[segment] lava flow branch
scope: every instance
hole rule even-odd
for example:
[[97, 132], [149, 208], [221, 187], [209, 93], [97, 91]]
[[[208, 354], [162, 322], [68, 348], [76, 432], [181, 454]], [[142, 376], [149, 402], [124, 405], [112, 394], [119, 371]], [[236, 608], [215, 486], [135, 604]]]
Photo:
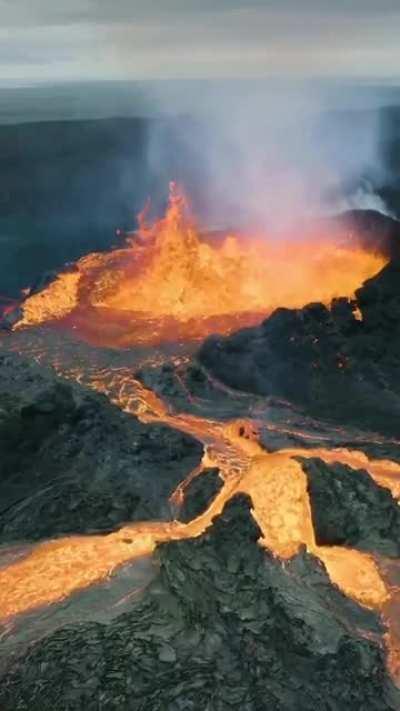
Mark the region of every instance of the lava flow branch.
[[[397, 494], [400, 475], [400, 465], [393, 462], [369, 460], [362, 452], [336, 449], [293, 449], [269, 453], [264, 450], [256, 437], [250, 440], [241, 433], [251, 427], [251, 422], [241, 421], [224, 424], [198, 417], [168, 414], [162, 406], [153, 409], [157, 399], [151, 391], [142, 390], [142, 399], [148, 394], [148, 409], [142, 417], [144, 422], [161, 421], [197, 437], [205, 446], [203, 461], [195, 475], [201, 476], [202, 467], [218, 466], [224, 481], [224, 486], [203, 514], [186, 524], [177, 521], [128, 523], [110, 535], [84, 535], [63, 537], [38, 544], [21, 559], [0, 570], [0, 621], [10, 624], [15, 616], [64, 599], [74, 592], [100, 582], [112, 574], [119, 566], [141, 556], [151, 554], [160, 542], [196, 537], [202, 534], [234, 494], [244, 492], [252, 498], [253, 515], [263, 533], [260, 543], [283, 561], [292, 558], [303, 545], [324, 563], [331, 579], [344, 593], [364, 606], [379, 611], [386, 619], [389, 631], [386, 637], [389, 665], [394, 677], [398, 678], [400, 641], [395, 631], [398, 605], [396, 594], [385, 581], [373, 556], [359, 551], [342, 547], [317, 545], [314, 533], [306, 476], [296, 457], [319, 457], [327, 462], [340, 462], [363, 467], [380, 485], [384, 482]], [[184, 483], [175, 493], [181, 496]]]
[[[279, 244], [243, 235], [226, 235], [214, 240], [197, 228], [183, 195], [172, 186], [166, 217], [150, 224], [142, 214], [139, 229], [122, 248], [103, 254], [89, 254], [39, 292], [29, 295], [20, 306], [21, 314], [13, 329], [23, 329], [45, 323], [70, 330], [83, 340], [99, 346], [125, 347], [201, 338], [218, 329], [222, 334], [259, 320], [278, 306], [299, 307], [316, 300], [329, 304], [334, 296], [352, 297], [364, 280], [377, 272], [385, 263], [385, 257], [366, 250], [354, 236], [344, 241], [336, 235], [313, 235]], [[142, 402], [141, 410], [128, 407], [123, 397], [125, 382], [108, 396], [123, 409], [139, 416], [145, 422], [162, 422], [194, 436], [204, 444], [202, 467], [218, 467], [225, 484], [204, 513], [187, 524], [176, 521], [131, 523], [108, 535], [70, 536], [38, 544], [21, 559], [0, 570], [0, 617], [4, 622], [14, 616], [60, 600], [107, 577], [122, 564], [138, 556], [151, 553], [159, 542], [199, 536], [212, 522], [235, 492], [245, 492], [252, 498], [254, 515], [263, 534], [260, 543], [284, 561], [296, 554], [303, 545], [324, 563], [333, 582], [357, 602], [386, 614], [393, 594], [383, 577], [375, 556], [342, 547], [317, 546], [313, 527], [306, 476], [297, 458], [318, 456], [328, 462], [340, 462], [367, 470], [379, 485], [390, 487], [395, 497], [399, 496], [400, 464], [370, 460], [360, 452], [334, 449], [294, 449], [268, 453], [256, 438], [249, 440], [239, 434], [253, 423], [224, 423], [188, 414], [176, 414], [152, 392], [142, 387], [132, 375], [132, 389]], [[396, 641], [392, 626], [390, 639], [392, 670], [397, 666]], [[100, 377], [92, 387], [105, 391]]]
[[148, 222], [145, 210], [139, 217], [139, 230], [128, 237], [123, 247], [106, 253], [94, 253], [81, 258], [73, 267], [62, 272], [46, 287], [24, 299], [15, 329], [47, 322], [74, 332], [79, 337], [92, 344], [115, 347], [128, 347], [140, 344], [157, 344], [164, 341], [199, 340], [214, 332], [226, 334], [241, 327], [255, 324], [278, 307], [299, 308], [312, 301], [318, 301], [328, 304], [336, 296], [352, 297], [364, 280], [376, 274], [385, 263], [385, 257], [365, 248], [354, 234], [328, 228], [321, 223], [303, 235], [291, 235], [278, 239], [244, 234], [204, 233], [198, 228], [183, 194], [172, 183], [167, 211], [163, 219]]

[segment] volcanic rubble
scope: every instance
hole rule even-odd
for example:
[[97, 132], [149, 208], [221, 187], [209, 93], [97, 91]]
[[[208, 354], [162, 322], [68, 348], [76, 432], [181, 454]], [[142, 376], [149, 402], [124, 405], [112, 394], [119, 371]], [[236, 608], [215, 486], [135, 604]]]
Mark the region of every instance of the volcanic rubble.
[[0, 355], [0, 539], [2, 543], [23, 540], [36, 540], [71, 533], [106, 532], [117, 528], [127, 521], [171, 518], [171, 511], [168, 499], [178, 485], [201, 460], [203, 449], [199, 442], [187, 435], [158, 424], [144, 425], [136, 417], [124, 413], [104, 396], [57, 377], [51, 370], [30, 362], [14, 354]]
[[133, 603], [131, 610], [106, 625], [91, 623], [67, 626], [33, 645], [23, 659], [18, 660], [2, 681], [0, 692], [1, 709], [51, 711], [55, 709], [123, 709], [160, 711], [188, 709], [288, 710], [343, 709], [383, 710], [396, 708], [396, 698], [387, 679], [382, 651], [374, 639], [380, 628], [373, 614], [350, 601], [331, 585], [324, 569], [317, 560], [303, 551], [284, 566], [256, 543], [261, 533], [251, 515], [251, 502], [244, 494], [233, 498], [208, 530], [200, 538], [164, 544], [158, 548], [160, 571], [142, 598]]
[[388, 489], [378, 486], [365, 470], [356, 470], [338, 462], [328, 465], [320, 459], [314, 458], [306, 459], [299, 456], [303, 469], [307, 474], [314, 531], [318, 545], [342, 545], [395, 558], [400, 557], [400, 507]]
[[310, 415], [392, 436], [398, 435], [398, 420], [400, 413], [400, 261], [390, 261], [378, 275], [366, 281], [357, 291], [354, 302], [344, 298], [333, 299], [330, 309], [320, 303], [312, 303], [301, 309], [294, 310], [279, 308], [259, 326], [242, 330], [227, 337], [212, 336], [203, 343], [198, 355], [200, 362], [217, 378], [233, 388], [255, 394], [285, 398], [301, 407]]
[[218, 468], [211, 468], [207, 469], [203, 469], [200, 476], [195, 477], [190, 483], [190, 485], [186, 488], [183, 502], [180, 508], [178, 517], [180, 521], [187, 523], [203, 513], [208, 507], [223, 486], [223, 481], [220, 476]]

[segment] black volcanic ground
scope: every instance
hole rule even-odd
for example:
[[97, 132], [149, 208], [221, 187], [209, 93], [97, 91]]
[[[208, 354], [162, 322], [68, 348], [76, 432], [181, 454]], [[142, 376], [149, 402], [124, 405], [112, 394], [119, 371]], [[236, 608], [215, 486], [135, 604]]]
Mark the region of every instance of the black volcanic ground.
[[[313, 303], [300, 310], [279, 309], [259, 326], [243, 330], [227, 338], [211, 337], [200, 349], [199, 358], [219, 379], [237, 389], [265, 396], [275, 396], [285, 398], [300, 405], [310, 414], [394, 436], [398, 434], [398, 418], [400, 414], [400, 261], [392, 261], [375, 277], [368, 280], [356, 293], [356, 303], [352, 304], [346, 299], [335, 299], [330, 310], [320, 303]], [[363, 320], [356, 319], [352, 306], [358, 306]]]
[[[5, 638], [0, 708], [7, 710], [102, 709], [148, 710], [213, 709], [300, 711], [361, 709], [375, 711], [400, 709], [399, 699], [389, 679], [381, 645], [382, 626], [375, 614], [350, 601], [331, 584], [321, 563], [303, 551], [284, 567], [256, 543], [260, 533], [251, 515], [251, 500], [237, 495], [201, 537], [158, 546], [159, 569], [148, 582], [144, 594], [132, 598], [125, 612], [106, 621], [94, 613], [77, 622], [47, 623], [44, 615], [32, 644], [27, 629], [14, 648], [9, 630]], [[33, 335], [4, 335], [0, 363], [0, 431], [2, 498], [0, 541], [20, 544], [63, 533], [114, 530], [122, 521], [171, 515], [166, 498], [178, 482], [199, 462], [203, 449], [195, 440], [159, 425], [144, 425], [79, 384], [66, 383], [43, 365], [35, 365], [12, 352]], [[224, 419], [252, 412], [252, 403], [268, 402], [265, 423], [291, 400], [304, 427], [311, 412], [315, 438], [329, 419], [352, 425], [344, 436], [357, 432], [367, 451], [371, 428], [392, 437], [398, 404], [400, 342], [397, 335], [400, 298], [399, 264], [393, 261], [356, 293], [363, 320], [354, 319], [350, 303], [338, 299], [331, 312], [318, 303], [295, 311], [280, 309], [261, 325], [226, 338], [210, 338], [178, 374], [179, 365], [144, 366], [135, 375], [180, 410], [193, 409]], [[315, 534], [319, 543], [341, 545], [397, 558], [400, 524], [397, 501], [364, 473], [310, 459], [302, 463], [308, 477]], [[186, 521], [202, 512], [220, 488], [218, 472], [212, 469], [190, 486], [179, 518]], [[224, 393], [206, 372], [234, 388]], [[389, 456], [400, 456], [394, 442]], [[43, 345], [51, 335], [37, 335]], [[188, 404], [194, 395], [197, 406]]]
[[[164, 363], [140, 362], [134, 354], [96, 350], [44, 329], [0, 336], [0, 553], [65, 534], [97, 532], [105, 536], [126, 521], [177, 518], [186, 522], [203, 511], [222, 486], [218, 470], [209, 469], [189, 486], [181, 510], [173, 510], [167, 499], [176, 486], [200, 462], [204, 449], [198, 440], [160, 424], [145, 425], [84, 385], [62, 379], [51, 367], [55, 362], [69, 374], [77, 364], [85, 372], [119, 371], [124, 369], [166, 400], [174, 412], [187, 412], [221, 421], [244, 416], [261, 422], [260, 440], [268, 451], [295, 445], [353, 446], [375, 456], [400, 461], [397, 423], [400, 412], [400, 265], [397, 252], [397, 224], [373, 213], [355, 213], [350, 219], [361, 220], [366, 240], [383, 240], [391, 263], [358, 290], [355, 304], [337, 298], [330, 309], [317, 303], [298, 310], [279, 309], [262, 324], [225, 338], [213, 337], [180, 363], [166, 356]], [[124, 582], [125, 605], [105, 609], [113, 581], [106, 594], [99, 588], [23, 619], [0, 633], [0, 711], [307, 711], [397, 711], [400, 701], [387, 672], [382, 642], [383, 625], [376, 614], [349, 600], [331, 583], [322, 564], [303, 550], [284, 566], [257, 543], [260, 533], [246, 495], [233, 497], [201, 537], [159, 545], [140, 594], [131, 596], [129, 575]], [[128, 214], [125, 201], [114, 211], [118, 180], [110, 181], [116, 153], [125, 154], [127, 140], [138, 146], [147, 130], [140, 121], [9, 127], [0, 131], [2, 190], [0, 221], [6, 257], [0, 267], [0, 290], [12, 292], [41, 270], [51, 268], [85, 250], [107, 245], [112, 228]], [[397, 502], [365, 473], [314, 458], [301, 461], [308, 483], [317, 542], [351, 547], [395, 560], [399, 554], [400, 516]], [[60, 240], [72, 229], [76, 242], [54, 254], [53, 229], [58, 223]], [[150, 179], [137, 192], [148, 190]], [[363, 319], [355, 318], [356, 305]], [[40, 353], [41, 364], [32, 361]]]
[[[284, 567], [256, 543], [260, 532], [251, 515], [251, 500], [241, 495], [231, 500], [210, 528], [197, 539], [161, 545], [157, 551], [160, 569], [141, 597], [132, 599], [127, 611], [105, 623], [96, 620], [57, 626], [28, 646], [19, 633], [20, 653], [8, 659], [0, 688], [0, 708], [36, 710], [73, 709], [216, 709], [306, 711], [355, 708], [376, 711], [400, 708], [386, 673], [382, 649], [376, 641], [383, 630], [375, 615], [347, 599], [330, 583], [322, 564], [303, 551]], [[61, 379], [45, 368], [10, 353], [0, 356], [0, 429], [2, 500], [0, 541], [20, 543], [68, 532], [113, 529], [127, 517], [159, 516], [165, 494], [199, 461], [202, 448], [191, 439], [157, 425], [145, 426], [108, 403], [107, 399]], [[397, 503], [363, 473], [358, 477], [339, 465], [328, 467], [318, 460], [306, 461], [317, 536], [324, 541], [397, 556], [400, 524]], [[180, 518], [187, 520], [200, 512], [219, 489], [217, 472], [210, 471], [191, 485]], [[191, 377], [207, 401], [207, 391], [191, 365]]]
[[[320, 564], [305, 552], [295, 557], [284, 571], [278, 561], [261, 551], [256, 542], [260, 533], [251, 516], [249, 500], [243, 496], [232, 499], [209, 531], [198, 539], [164, 545], [159, 548], [160, 573], [139, 602], [133, 602], [131, 610], [108, 624], [88, 623], [60, 629], [34, 645], [20, 662], [16, 663], [3, 680], [0, 695], [3, 709], [126, 709], [159, 711], [185, 709], [291, 710], [340, 709], [352, 708], [381, 711], [391, 708], [382, 654], [377, 644], [359, 635], [380, 631], [374, 616], [351, 603], [333, 588]], [[348, 631], [349, 622], [357, 625], [357, 636]]]

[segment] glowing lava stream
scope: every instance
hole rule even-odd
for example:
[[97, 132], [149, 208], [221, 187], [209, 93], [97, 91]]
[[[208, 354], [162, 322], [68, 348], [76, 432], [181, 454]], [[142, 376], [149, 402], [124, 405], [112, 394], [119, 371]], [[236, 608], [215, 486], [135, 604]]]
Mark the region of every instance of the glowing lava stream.
[[[320, 547], [315, 541], [305, 474], [294, 456], [311, 457], [318, 456], [327, 462], [338, 461], [366, 469], [381, 484], [389, 485], [391, 476], [400, 477], [400, 464], [370, 460], [361, 452], [345, 450], [309, 449], [291, 449], [268, 454], [252, 435], [252, 421], [236, 421], [224, 424], [194, 416], [169, 414], [162, 400], [135, 381], [141, 404], [138, 411], [121, 397], [120, 405], [127, 410], [135, 411], [143, 422], [164, 422], [201, 440], [205, 447], [203, 466], [217, 466], [224, 479], [224, 486], [206, 512], [186, 525], [177, 521], [128, 524], [110, 535], [71, 536], [38, 544], [22, 558], [0, 570], [0, 618], [11, 623], [13, 616], [62, 600], [77, 590], [85, 588], [109, 576], [118, 566], [144, 554], [150, 554], [160, 542], [199, 536], [211, 523], [234, 493], [244, 492], [250, 495], [253, 503], [253, 514], [263, 533], [261, 543], [283, 559], [293, 557], [303, 544], [325, 564], [331, 579], [349, 596], [364, 605], [382, 611], [387, 608], [391, 595], [372, 556], [342, 547]], [[178, 501], [185, 487], [184, 481], [172, 498]], [[398, 495], [398, 479], [391, 490]], [[391, 658], [395, 659], [395, 651], [391, 650]]]
[[[88, 255], [77, 262], [73, 270], [62, 272], [55, 281], [23, 302], [21, 319], [15, 329], [52, 321], [87, 341], [115, 347], [162, 342], [166, 335], [190, 340], [208, 335], [212, 331], [226, 332], [255, 321], [277, 306], [299, 307], [313, 300], [329, 303], [334, 296], [351, 296], [364, 279], [376, 273], [387, 261], [380, 255], [369, 253], [355, 242], [343, 245], [340, 240], [322, 241], [317, 234], [309, 243], [287, 244], [280, 248], [226, 236], [222, 244], [211, 246], [188, 219], [183, 199], [173, 188], [166, 217], [150, 226], [143, 225], [136, 241], [110, 253]], [[100, 376], [89, 385], [105, 393], [124, 410], [137, 415], [144, 422], [163, 422], [200, 440], [204, 446], [203, 466], [218, 467], [225, 484], [206, 512], [186, 525], [177, 521], [127, 524], [110, 535], [70, 536], [41, 543], [29, 550], [25, 556], [0, 570], [0, 620], [11, 621], [14, 616], [58, 601], [109, 576], [119, 566], [139, 556], [151, 553], [158, 543], [201, 535], [235, 492], [249, 493], [253, 503], [253, 513], [263, 533], [261, 543], [282, 559], [289, 559], [304, 545], [324, 563], [331, 578], [348, 596], [367, 606], [385, 613], [393, 592], [380, 573], [374, 556], [341, 547], [320, 547], [315, 542], [306, 476], [295, 457], [319, 457], [328, 462], [336, 461], [367, 470], [379, 485], [388, 487], [396, 497], [400, 497], [400, 465], [387, 461], [370, 460], [361, 452], [342, 449], [290, 449], [268, 454], [253, 436], [246, 437], [254, 424], [250, 421], [222, 423], [187, 414], [172, 414], [158, 397], [132, 378], [120, 383], [117, 398]], [[188, 475], [171, 499], [178, 502], [188, 481], [197, 471]], [[214, 318], [224, 319], [217, 328], [210, 325]], [[80, 379], [80, 373], [70, 371], [69, 377]], [[287, 259], [294, 247], [297, 260]], [[396, 644], [393, 632], [390, 644]]]

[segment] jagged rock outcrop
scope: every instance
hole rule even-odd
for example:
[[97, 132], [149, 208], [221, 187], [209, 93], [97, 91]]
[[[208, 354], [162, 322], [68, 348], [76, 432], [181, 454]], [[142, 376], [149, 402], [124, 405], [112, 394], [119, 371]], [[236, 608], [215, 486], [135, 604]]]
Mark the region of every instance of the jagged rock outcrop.
[[314, 531], [318, 545], [341, 545], [393, 557], [400, 557], [400, 507], [388, 489], [378, 486], [366, 471], [353, 469], [340, 463], [328, 464], [319, 459], [311, 459], [299, 458], [303, 468], [307, 475]]
[[59, 378], [52, 372], [14, 355], [0, 355], [0, 541], [36, 540], [66, 533], [112, 530], [127, 521], [171, 517], [168, 498], [176, 487], [199, 462], [203, 452], [202, 445], [191, 437], [161, 425], [144, 425], [136, 418], [122, 412], [105, 397]]
[[[382, 432], [391, 435], [398, 434], [398, 418], [400, 414], [400, 262], [390, 262], [377, 276], [367, 281], [356, 293], [356, 301], [352, 303], [345, 299], [334, 299], [330, 309], [319, 303], [310, 304], [302, 309], [294, 310], [280, 308], [259, 326], [240, 331], [228, 337], [211, 337], [200, 347], [199, 360], [223, 382], [234, 388], [258, 394], [282, 397], [304, 407], [308, 414]], [[358, 306], [362, 319], [357, 318], [354, 309]]]
[[357, 709], [365, 711], [385, 711], [396, 708], [397, 698], [387, 679], [382, 650], [371, 638], [379, 633], [379, 626], [373, 614], [351, 602], [332, 586], [321, 564], [303, 552], [284, 566], [257, 545], [259, 530], [250, 513], [251, 502], [246, 496], [237, 496], [227, 504], [222, 514], [201, 538], [164, 544], [159, 548], [160, 574], [130, 611], [106, 625], [92, 623], [69, 626], [34, 644], [27, 654], [9, 670], [0, 687], [0, 706], [5, 711], [53, 711], [59, 709], [170, 711], [193, 709], [256, 711], [323, 711]]
[[195, 477], [190, 483], [188, 487], [185, 487], [183, 503], [179, 511], [179, 520], [183, 522], [189, 522], [204, 512], [216, 496], [223, 486], [223, 480], [219, 474], [219, 470], [215, 468], [211, 468], [202, 470], [201, 475]]

